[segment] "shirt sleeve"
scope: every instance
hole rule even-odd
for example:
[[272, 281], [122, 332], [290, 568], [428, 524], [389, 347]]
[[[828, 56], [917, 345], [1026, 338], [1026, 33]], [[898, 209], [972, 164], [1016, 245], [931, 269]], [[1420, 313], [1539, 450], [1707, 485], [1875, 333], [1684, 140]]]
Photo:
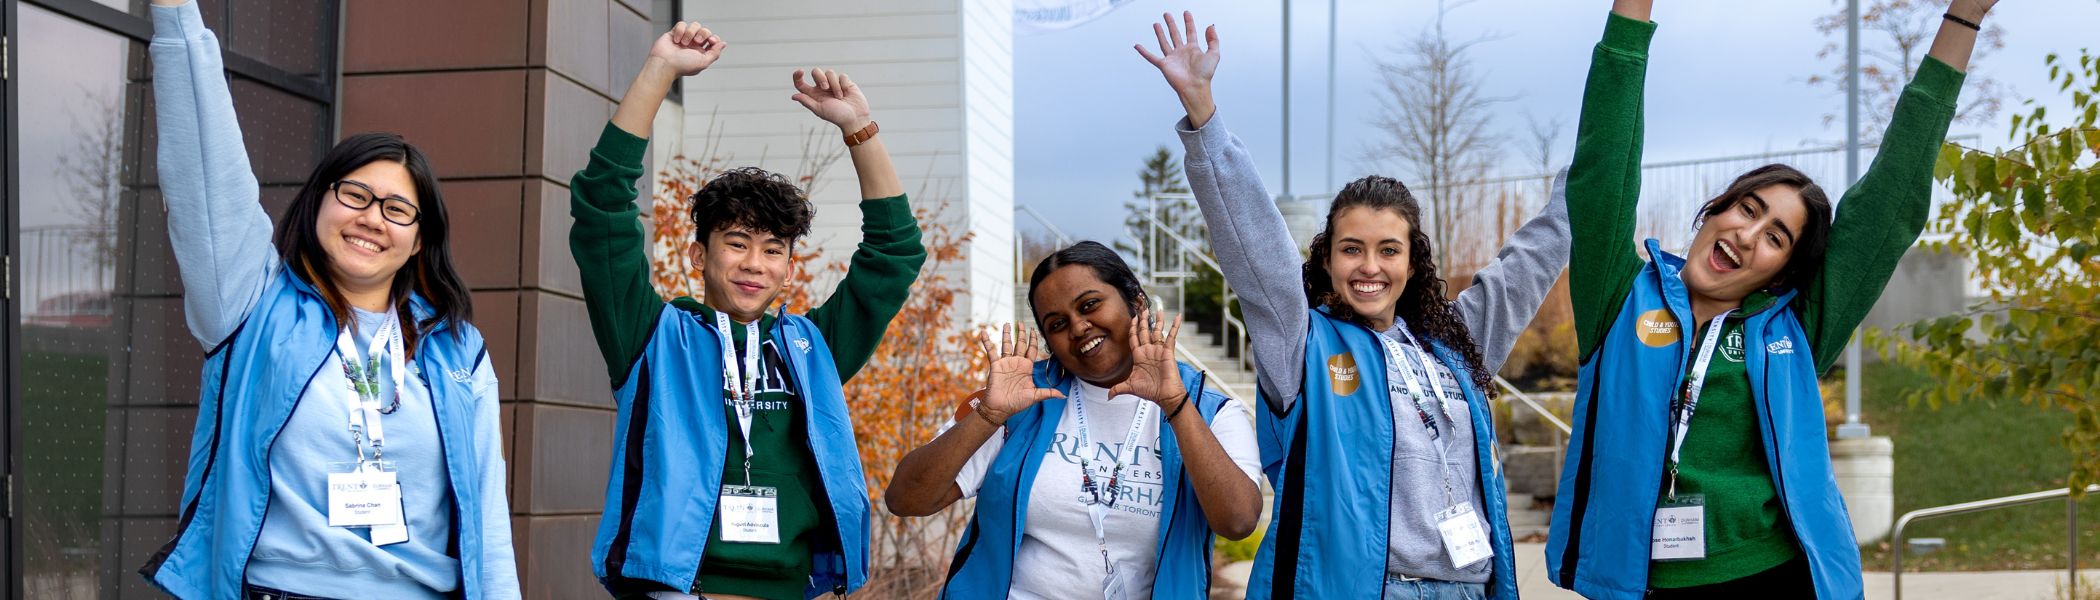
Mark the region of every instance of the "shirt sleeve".
[[1263, 482], [1262, 463], [1253, 422], [1253, 416], [1244, 405], [1237, 400], [1227, 400], [1210, 424], [1212, 432], [1234, 464], [1258, 486]]
[[184, 288], [184, 310], [191, 333], [208, 349], [229, 337], [258, 302], [270, 276], [279, 268], [278, 254], [272, 243], [273, 224], [260, 203], [260, 187], [251, 167], [225, 74], [218, 39], [204, 24], [195, 1], [178, 6], [153, 6], [154, 31], [149, 50], [152, 56], [160, 194], [167, 214], [170, 242]]
[[[1007, 431], [1002, 427], [971, 455], [956, 476], [955, 483], [961, 492], [963, 498], [974, 498], [981, 486], [990, 464], [997, 456], [1003, 447]], [[956, 424], [951, 420], [943, 425], [939, 433], [944, 433]]]

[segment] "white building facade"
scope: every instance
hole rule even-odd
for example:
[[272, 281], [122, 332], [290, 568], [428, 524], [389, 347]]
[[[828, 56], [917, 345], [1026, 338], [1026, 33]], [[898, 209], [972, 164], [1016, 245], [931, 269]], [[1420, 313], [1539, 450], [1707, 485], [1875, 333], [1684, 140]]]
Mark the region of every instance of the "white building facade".
[[[967, 284], [966, 314], [975, 322], [1004, 321], [1014, 314], [1015, 255], [1013, 169], [1012, 0], [885, 0], [881, 2], [684, 0], [684, 18], [704, 24], [731, 44], [723, 59], [701, 76], [686, 80], [681, 107], [669, 106], [659, 120], [658, 161], [678, 154], [724, 156], [732, 166], [757, 166], [793, 177], [806, 172], [805, 155], [839, 151], [838, 132], [793, 102], [790, 75], [795, 68], [832, 68], [849, 74], [868, 96], [880, 133], [915, 207], [947, 206], [933, 217], [972, 237], [960, 262], [945, 273]], [[806, 247], [820, 248], [826, 261], [845, 261], [860, 240], [857, 178], [843, 155], [808, 185], [817, 215]]]

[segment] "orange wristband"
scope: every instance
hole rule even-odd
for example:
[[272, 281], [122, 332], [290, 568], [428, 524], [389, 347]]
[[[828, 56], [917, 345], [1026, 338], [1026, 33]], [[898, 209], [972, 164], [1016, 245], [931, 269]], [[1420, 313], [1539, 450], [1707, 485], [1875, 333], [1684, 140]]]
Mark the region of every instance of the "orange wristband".
[[877, 123], [871, 120], [869, 124], [860, 130], [854, 133], [844, 136], [846, 146], [851, 147], [859, 145], [874, 137], [879, 131], [879, 127]]

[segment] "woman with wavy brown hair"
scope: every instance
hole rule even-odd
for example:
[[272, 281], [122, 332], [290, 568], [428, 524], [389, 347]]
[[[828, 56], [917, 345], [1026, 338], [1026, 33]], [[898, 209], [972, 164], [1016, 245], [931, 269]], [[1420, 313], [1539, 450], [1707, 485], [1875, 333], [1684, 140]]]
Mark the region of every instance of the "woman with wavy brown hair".
[[1447, 300], [1418, 201], [1398, 180], [1374, 175], [1349, 183], [1334, 198], [1323, 229], [1311, 242], [1311, 256], [1300, 265], [1288, 231], [1244, 146], [1224, 128], [1209, 89], [1221, 52], [1214, 26], [1198, 44], [1191, 14], [1155, 26], [1160, 55], [1138, 48], [1176, 90], [1188, 115], [1177, 127], [1186, 148], [1185, 167], [1226, 279], [1239, 292], [1251, 336], [1266, 411], [1258, 417], [1265, 471], [1277, 490], [1273, 517], [1248, 584], [1249, 598], [1514, 598], [1518, 591], [1489, 405], [1492, 376], [1566, 264], [1569, 237], [1564, 206], [1558, 199], [1516, 232], [1501, 253], [1455, 301]]

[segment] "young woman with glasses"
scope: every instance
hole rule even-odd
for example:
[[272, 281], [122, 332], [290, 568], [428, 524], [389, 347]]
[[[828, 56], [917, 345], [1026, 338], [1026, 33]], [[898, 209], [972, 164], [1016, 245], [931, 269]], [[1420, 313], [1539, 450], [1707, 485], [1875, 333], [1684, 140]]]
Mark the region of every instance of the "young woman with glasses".
[[172, 245], [182, 276], [188, 325], [208, 353], [176, 534], [140, 571], [158, 587], [180, 598], [517, 598], [519, 593], [511, 544], [496, 382], [482, 337], [470, 323], [470, 295], [450, 262], [447, 213], [435, 178], [423, 154], [394, 134], [350, 135], [325, 154], [274, 227], [261, 205], [215, 38], [190, 0], [154, 0], [152, 53], [159, 138], [158, 162]]

